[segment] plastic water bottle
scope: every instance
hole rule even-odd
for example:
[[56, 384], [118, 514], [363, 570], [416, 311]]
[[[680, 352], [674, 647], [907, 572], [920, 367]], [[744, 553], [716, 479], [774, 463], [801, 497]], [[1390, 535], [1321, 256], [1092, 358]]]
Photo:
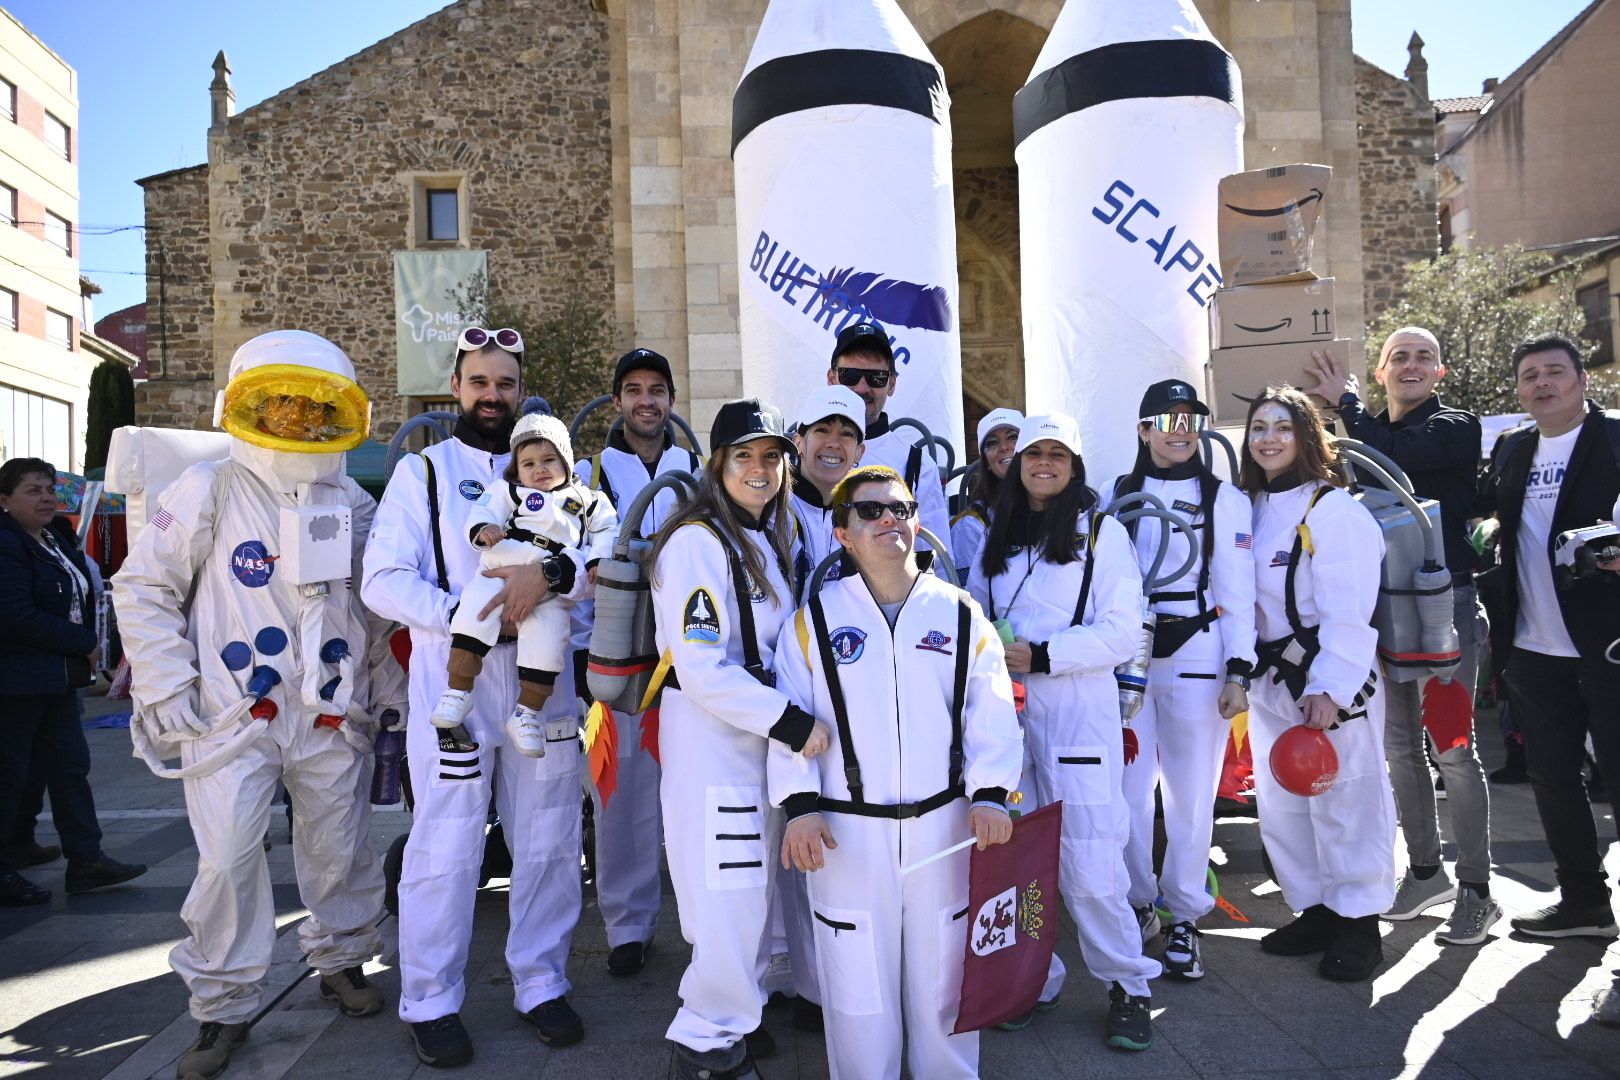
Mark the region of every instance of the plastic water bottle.
[[382, 728], [375, 739], [374, 748], [375, 760], [370, 799], [372, 805], [393, 805], [399, 802], [401, 797], [401, 767], [405, 752], [405, 731], [393, 730], [400, 720], [397, 710], [387, 709], [381, 715]]

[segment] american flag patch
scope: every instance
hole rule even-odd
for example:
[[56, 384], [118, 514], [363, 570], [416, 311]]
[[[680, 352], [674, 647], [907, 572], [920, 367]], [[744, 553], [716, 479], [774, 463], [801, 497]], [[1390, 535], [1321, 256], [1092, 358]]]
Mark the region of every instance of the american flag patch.
[[152, 520], [152, 524], [160, 531], [166, 531], [168, 527], [172, 524], [174, 520], [171, 514], [164, 508], [160, 507]]
[[1240, 549], [1252, 550], [1252, 535], [1244, 533], [1235, 533], [1235, 546]]

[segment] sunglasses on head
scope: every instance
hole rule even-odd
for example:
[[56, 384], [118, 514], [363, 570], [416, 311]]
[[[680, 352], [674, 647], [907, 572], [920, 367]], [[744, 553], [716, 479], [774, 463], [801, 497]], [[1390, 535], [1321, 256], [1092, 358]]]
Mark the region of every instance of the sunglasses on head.
[[836, 367], [835, 372], [839, 383], [844, 386], [853, 388], [864, 378], [872, 389], [883, 389], [889, 382], [893, 372], [883, 369], [876, 370], [860, 368]]
[[1186, 413], [1164, 413], [1158, 415], [1140, 418], [1140, 423], [1151, 426], [1161, 433], [1192, 433], [1204, 431], [1207, 425], [1207, 417], [1198, 414]]
[[504, 328], [491, 331], [480, 327], [468, 327], [461, 332], [457, 345], [459, 350], [465, 352], [477, 351], [492, 343], [498, 347], [510, 353], [520, 353], [525, 350], [521, 334], [516, 329]]
[[858, 501], [839, 504], [840, 508], [850, 509], [863, 521], [878, 521], [886, 511], [891, 514], [898, 520], [909, 520], [917, 514], [918, 502], [910, 500], [889, 502], [873, 500], [860, 500]]

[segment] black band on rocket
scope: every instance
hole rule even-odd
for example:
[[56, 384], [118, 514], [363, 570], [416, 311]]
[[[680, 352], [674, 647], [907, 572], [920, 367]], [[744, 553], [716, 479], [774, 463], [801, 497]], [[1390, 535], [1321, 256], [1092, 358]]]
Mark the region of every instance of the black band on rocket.
[[733, 100], [732, 152], [752, 130], [779, 116], [814, 108], [849, 104], [876, 105], [912, 112], [941, 124], [947, 99], [941, 72], [933, 63], [893, 52], [852, 49], [832, 49], [785, 56], [761, 64], [741, 81]]
[[1065, 116], [1108, 101], [1135, 98], [1172, 97], [1208, 97], [1236, 105], [1240, 84], [1236, 63], [1220, 46], [1208, 41], [1181, 39], [1116, 43], [1077, 54], [1037, 76], [1014, 95], [1014, 132], [1015, 146], [1045, 126]]

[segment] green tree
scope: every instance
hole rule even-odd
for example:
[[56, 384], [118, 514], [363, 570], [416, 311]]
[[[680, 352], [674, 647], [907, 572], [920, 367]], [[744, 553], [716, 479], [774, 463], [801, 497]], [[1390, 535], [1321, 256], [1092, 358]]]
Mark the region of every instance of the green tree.
[[[576, 291], [564, 295], [549, 312], [538, 303], [513, 303], [493, 287], [488, 274], [478, 274], [450, 293], [461, 320], [492, 328], [511, 327], [523, 335], [525, 350], [523, 376], [526, 393], [546, 397], [558, 417], [570, 424], [580, 409], [612, 387], [614, 334], [606, 311]], [[613, 417], [611, 407], [595, 411], [576, 440], [573, 448], [576, 458], [586, 457], [601, 447]]]
[[[1549, 253], [1528, 251], [1518, 244], [1503, 247], [1456, 250], [1431, 260], [1407, 264], [1399, 291], [1400, 301], [1376, 318], [1367, 331], [1369, 373], [1376, 364], [1378, 346], [1397, 328], [1412, 325], [1427, 328], [1437, 336], [1448, 373], [1441, 389], [1446, 402], [1482, 415], [1521, 412], [1508, 362], [1515, 346], [1537, 335], [1559, 333], [1578, 341], [1585, 320], [1574, 296], [1579, 267], [1554, 268], [1554, 260]], [[1617, 381], [1611, 373], [1593, 373], [1591, 396], [1600, 399], [1613, 392]], [[1551, 285], [1552, 299], [1531, 299], [1529, 290]], [[1382, 401], [1382, 387], [1370, 386], [1369, 401]]]
[[84, 464], [86, 470], [105, 468], [112, 434], [116, 428], [134, 423], [134, 383], [129, 369], [124, 363], [109, 359], [101, 362], [92, 372], [89, 387]]

